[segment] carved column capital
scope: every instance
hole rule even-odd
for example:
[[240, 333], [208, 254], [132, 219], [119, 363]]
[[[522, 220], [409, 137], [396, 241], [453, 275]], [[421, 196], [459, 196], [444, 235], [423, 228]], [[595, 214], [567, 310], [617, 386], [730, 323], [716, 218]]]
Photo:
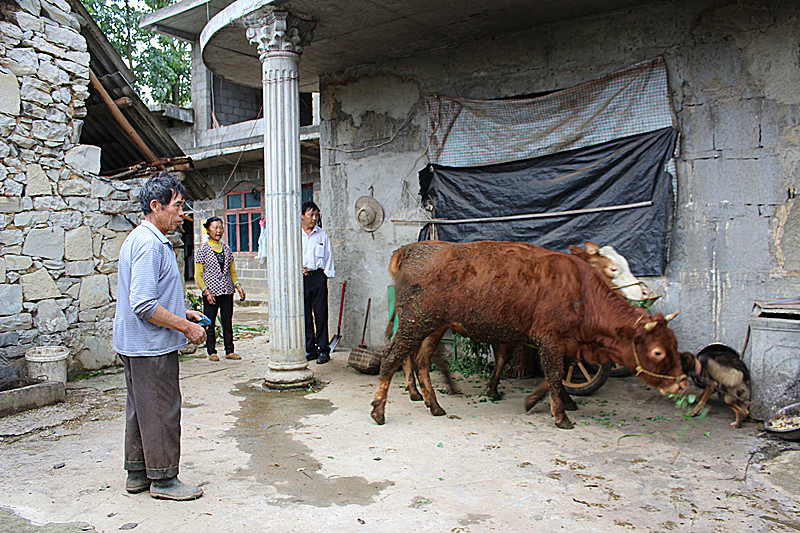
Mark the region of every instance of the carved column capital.
[[298, 54], [302, 54], [302, 48], [311, 42], [313, 31], [315, 25], [313, 21], [302, 19], [291, 13], [284, 11], [277, 11], [262, 8], [244, 17], [242, 22], [246, 29], [246, 35], [250, 42], [258, 46], [259, 57], [263, 61], [272, 52], [292, 52]]

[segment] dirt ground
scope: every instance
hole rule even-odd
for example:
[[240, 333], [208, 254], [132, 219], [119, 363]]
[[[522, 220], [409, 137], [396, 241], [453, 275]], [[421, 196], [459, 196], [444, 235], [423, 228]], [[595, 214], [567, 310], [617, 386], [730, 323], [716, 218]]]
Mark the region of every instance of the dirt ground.
[[[522, 400], [537, 380], [504, 380], [505, 400], [494, 403], [480, 395], [486, 381], [479, 377], [459, 381], [463, 396], [439, 394], [448, 416], [432, 417], [421, 403], [410, 403], [398, 375], [390, 390], [386, 426], [377, 426], [368, 416], [377, 378], [360, 374], [345, 364], [349, 348], [340, 348], [328, 365], [311, 365], [320, 383], [314, 390], [276, 393], [257, 388], [267, 367], [266, 335], [236, 342], [243, 360], [213, 362], [193, 356], [182, 361], [183, 422], [181, 479], [203, 485], [205, 496], [193, 502], [167, 502], [125, 493], [122, 454], [125, 390], [121, 371], [69, 383], [68, 402], [0, 419], [0, 530], [12, 532], [134, 531], [141, 532], [190, 531], [409, 531], [462, 532], [501, 531], [800, 531], [800, 446], [764, 434], [759, 423], [749, 421], [739, 430], [729, 427], [734, 414], [715, 400], [705, 420], [688, 420], [666, 399], [634, 377], [613, 378], [592, 397], [578, 398], [580, 410], [569, 413], [576, 429], [560, 430], [553, 425], [547, 400], [525, 415]], [[264, 323], [257, 308], [236, 309], [237, 322]]]

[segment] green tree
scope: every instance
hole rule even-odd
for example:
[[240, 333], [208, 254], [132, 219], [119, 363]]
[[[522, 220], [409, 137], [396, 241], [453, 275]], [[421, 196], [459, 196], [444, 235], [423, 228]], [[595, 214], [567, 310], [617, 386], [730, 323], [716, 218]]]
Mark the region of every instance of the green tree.
[[138, 93], [146, 100], [150, 100], [155, 103], [165, 103], [185, 107], [190, 105], [191, 99], [190, 75], [191, 65], [189, 45], [182, 41], [145, 31], [139, 27], [139, 20], [143, 15], [172, 4], [176, 0], [82, 0], [84, 5], [136, 77], [133, 81]]

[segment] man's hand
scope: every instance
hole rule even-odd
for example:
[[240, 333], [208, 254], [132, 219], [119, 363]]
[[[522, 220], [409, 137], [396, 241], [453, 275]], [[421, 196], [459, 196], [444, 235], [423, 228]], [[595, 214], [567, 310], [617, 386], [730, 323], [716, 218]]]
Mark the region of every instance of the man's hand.
[[[189, 326], [184, 333], [188, 340], [194, 344], [199, 345], [205, 343], [206, 339], [206, 330], [201, 326], [197, 323], [189, 322]], [[187, 318], [189, 312], [187, 310]]]
[[236, 287], [237, 290], [241, 301], [244, 301], [246, 298], [246, 294], [241, 284], [237, 284]]
[[203, 315], [203, 314], [198, 311], [189, 309], [191, 310], [186, 310], [186, 315], [187, 319], [191, 321], [196, 323], [200, 321]]

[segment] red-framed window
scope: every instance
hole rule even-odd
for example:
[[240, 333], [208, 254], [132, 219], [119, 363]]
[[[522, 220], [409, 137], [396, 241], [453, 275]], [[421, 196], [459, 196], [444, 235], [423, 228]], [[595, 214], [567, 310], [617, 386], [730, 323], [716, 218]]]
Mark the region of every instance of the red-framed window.
[[226, 221], [228, 245], [234, 253], [256, 253], [258, 249], [258, 241], [260, 234], [260, 227], [259, 222], [263, 212], [262, 195], [259, 191], [229, 193], [226, 197]]

